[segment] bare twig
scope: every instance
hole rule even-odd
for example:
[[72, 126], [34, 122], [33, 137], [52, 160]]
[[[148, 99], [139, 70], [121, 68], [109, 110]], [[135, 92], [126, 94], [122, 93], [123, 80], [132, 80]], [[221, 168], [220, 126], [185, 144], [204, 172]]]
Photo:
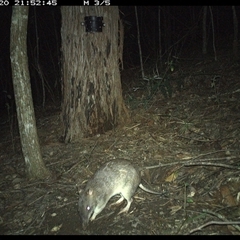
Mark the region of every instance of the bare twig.
[[[200, 158], [201, 162], [210, 161], [219, 161], [224, 160], [231, 161], [229, 160], [240, 158], [236, 156], [227, 156], [229, 157], [225, 157], [213, 158], [207, 158], [201, 159]], [[197, 158], [192, 158], [192, 160], [195, 160]]]
[[[222, 220], [226, 222], [230, 222], [226, 217], [218, 213], [212, 211], [208, 209], [203, 209], [203, 212], [208, 213], [217, 217]], [[234, 227], [239, 231], [240, 231], [240, 227], [233, 225], [233, 227]], [[239, 225], [240, 223], [240, 222], [238, 223]]]
[[[233, 165], [218, 163], [214, 163], [210, 161], [216, 161], [227, 160], [228, 162], [231, 160], [240, 158], [237, 156], [232, 156], [216, 158], [210, 158], [200, 159], [197, 161], [193, 161], [203, 155], [209, 155], [207, 154], [203, 154], [201, 155], [200, 155], [187, 161], [185, 161], [181, 160], [169, 163], [164, 163], [166, 164], [160, 163], [157, 165], [146, 167], [143, 168], [147, 169], [151, 169], [161, 167], [177, 165], [179, 164], [180, 165], [183, 167], [194, 166], [212, 166], [228, 168], [238, 170], [240, 170], [240, 167], [238, 167]], [[213, 153], [216, 153], [220, 151], [217, 151]], [[212, 152], [211, 154], [213, 154]]]
[[[164, 164], [160, 163], [160, 164], [147, 167], [144, 167], [144, 169], [151, 169], [161, 167], [177, 165], [182, 165], [182, 167], [193, 166], [214, 166], [228, 168], [238, 170], [240, 170], [240, 167], [235, 166], [231, 165], [224, 164], [218, 163], [204, 162], [206, 161], [204, 158], [203, 160], [196, 162], [192, 162], [192, 160], [184, 162], [184, 164], [182, 160], [180, 161], [169, 163]], [[225, 157], [224, 159], [226, 159]]]
[[137, 124], [131, 127], [125, 127], [126, 130], [129, 130], [138, 126], [142, 124], [140, 123]]
[[240, 167], [230, 165], [218, 163], [204, 162], [187, 162], [189, 163], [184, 163], [183, 166], [212, 166], [221, 167], [233, 169], [238, 170], [240, 170]]
[[[194, 158], [192, 159], [196, 159], [207, 155], [217, 154], [216, 153], [226, 152], [226, 150], [216, 150], [216, 151], [206, 153], [202, 154], [200, 154]], [[237, 152], [233, 150], [227, 150], [227, 151], [231, 153], [232, 152]]]
[[191, 230], [189, 233], [190, 234], [195, 233], [193, 232], [199, 231], [203, 228], [204, 228], [210, 225], [240, 225], [240, 222], [239, 221], [235, 222], [225, 222], [215, 221], [211, 221], [209, 222], [208, 222], [202, 225], [201, 226]]
[[222, 220], [224, 221], [220, 222], [222, 221], [210, 221], [196, 228], [192, 229], [189, 233], [190, 234], [195, 233], [193, 232], [199, 231], [204, 228], [210, 225], [233, 225], [233, 227], [239, 231], [240, 231], [240, 227], [236, 225], [240, 225], [240, 221], [230, 221], [222, 215], [218, 213], [212, 211], [208, 209], [203, 209], [203, 212], [206, 213], [210, 214], [217, 217]]

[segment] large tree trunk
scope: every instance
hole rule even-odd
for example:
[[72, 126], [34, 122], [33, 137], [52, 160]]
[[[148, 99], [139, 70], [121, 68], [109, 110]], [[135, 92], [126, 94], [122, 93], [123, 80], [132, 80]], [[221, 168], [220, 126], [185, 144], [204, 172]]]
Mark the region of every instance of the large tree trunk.
[[[61, 7], [62, 17], [62, 51], [63, 61], [62, 89], [63, 93], [62, 102], [62, 116], [64, 127], [64, 132], [63, 137], [65, 142], [70, 142], [77, 141], [84, 137], [92, 136], [98, 133], [102, 133], [113, 128], [125, 120], [128, 115], [125, 106], [123, 102], [119, 66], [122, 52], [118, 49], [122, 49], [122, 36], [120, 27], [118, 7], [99, 6], [95, 7], [85, 6], [69, 6], [65, 7]], [[93, 33], [86, 33], [85, 28], [82, 24], [85, 16], [102, 16], [105, 24], [101, 32]]]
[[29, 178], [38, 179], [44, 179], [50, 176], [50, 172], [46, 169], [43, 161], [41, 155], [39, 142], [37, 134], [35, 117], [34, 112], [31, 90], [27, 54], [27, 31], [28, 15], [29, 7], [22, 6], [20, 7], [13, 7], [12, 10], [11, 35], [10, 36], [10, 53], [12, 72], [12, 76], [18, 121], [21, 142], [23, 155], [26, 165], [27, 173]]

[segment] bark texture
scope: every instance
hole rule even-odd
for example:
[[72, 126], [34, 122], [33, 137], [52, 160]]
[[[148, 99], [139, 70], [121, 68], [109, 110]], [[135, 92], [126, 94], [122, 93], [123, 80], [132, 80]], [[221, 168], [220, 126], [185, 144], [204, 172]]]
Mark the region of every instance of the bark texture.
[[18, 121], [18, 123], [23, 155], [26, 164], [26, 168], [27, 172], [29, 178], [34, 179], [44, 179], [50, 176], [49, 172], [46, 168], [42, 159], [38, 137], [36, 128], [36, 124], [33, 105], [30, 81], [29, 71], [28, 67], [27, 48], [27, 32], [28, 14], [29, 8], [24, 6], [16, 6], [12, 8], [11, 36], [10, 37], [10, 53], [12, 72], [12, 76]]
[[[71, 142], [78, 141], [82, 138], [91, 136], [98, 133], [102, 133], [113, 128], [124, 121], [129, 117], [123, 101], [119, 66], [122, 60], [123, 30], [120, 21], [118, 7], [112, 6], [100, 6], [96, 7], [86, 6], [65, 6], [61, 7], [62, 19], [62, 27], [61, 31], [62, 39], [62, 91], [63, 95], [62, 102], [62, 119], [64, 127], [64, 132], [63, 137], [65, 142]], [[85, 16], [102, 16], [105, 24], [101, 32], [91, 33], [85, 31], [85, 26], [82, 25]]]

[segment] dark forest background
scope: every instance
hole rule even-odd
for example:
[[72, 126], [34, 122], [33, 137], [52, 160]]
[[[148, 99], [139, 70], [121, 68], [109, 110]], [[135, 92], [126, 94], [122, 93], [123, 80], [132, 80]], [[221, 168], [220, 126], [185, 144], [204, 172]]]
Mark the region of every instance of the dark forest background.
[[[61, 98], [61, 20], [60, 7], [43, 7], [38, 8], [30, 7], [29, 12], [28, 37], [28, 48], [29, 68], [32, 87], [33, 99], [35, 106], [44, 106], [49, 102], [59, 105]], [[166, 60], [169, 56], [184, 57], [200, 56], [202, 49], [202, 30], [203, 6], [172, 6], [170, 7], [161, 7], [161, 50], [162, 58]], [[12, 83], [9, 46], [10, 46], [11, 7], [0, 8], [0, 16], [1, 20], [0, 29], [1, 34], [0, 47], [0, 114], [8, 114], [14, 110], [14, 97]], [[139, 6], [137, 7], [141, 40], [141, 44], [143, 60], [144, 64], [154, 64], [159, 58], [159, 51], [160, 45], [159, 36], [158, 15], [159, 7], [155, 6]], [[139, 49], [137, 35], [136, 17], [134, 6], [120, 6], [119, 8], [121, 17], [124, 25], [124, 44], [123, 57], [124, 69], [132, 68], [139, 66]], [[214, 27], [216, 50], [230, 49], [232, 47], [233, 35], [233, 18], [231, 6], [213, 6], [212, 10], [214, 22]], [[212, 31], [210, 15], [208, 10], [207, 25], [207, 31], [208, 53], [213, 55], [212, 38]], [[236, 7], [237, 17], [239, 14], [239, 7]]]

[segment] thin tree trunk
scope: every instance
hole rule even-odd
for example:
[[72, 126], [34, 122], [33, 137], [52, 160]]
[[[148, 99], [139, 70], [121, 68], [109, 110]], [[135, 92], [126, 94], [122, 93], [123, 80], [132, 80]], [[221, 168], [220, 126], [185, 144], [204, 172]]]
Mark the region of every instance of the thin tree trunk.
[[138, 18], [137, 8], [135, 5], [135, 14], [136, 18], [137, 30], [138, 43], [139, 51], [139, 55], [141, 68], [142, 78], [144, 79], [145, 77], [143, 65], [142, 56], [141, 46], [140, 37], [139, 23]]
[[162, 67], [162, 44], [161, 37], [162, 39], [161, 24], [161, 8], [162, 7], [158, 6], [158, 32], [159, 48], [159, 53], [160, 67]]
[[211, 17], [212, 29], [213, 46], [214, 54], [215, 61], [217, 61], [216, 47], [215, 44], [215, 33], [214, 22], [212, 10], [211, 6], [209, 6], [210, 13]]
[[36, 124], [33, 105], [30, 82], [27, 53], [27, 28], [29, 7], [23, 6], [16, 6], [12, 8], [12, 15], [10, 43], [10, 54], [12, 71], [12, 75], [14, 91], [20, 136], [22, 148], [23, 156], [25, 161], [27, 173], [28, 177], [32, 179], [45, 179], [50, 176], [50, 172], [46, 168], [42, 159], [38, 137], [36, 128]]
[[172, 27], [171, 25], [170, 10], [170, 6], [164, 6], [164, 11], [163, 9], [164, 15], [164, 25], [165, 35], [164, 33], [165, 39], [165, 52], [170, 53], [171, 51], [170, 47], [171, 49], [172, 35], [171, 37], [172, 31], [171, 32]]
[[233, 46], [233, 55], [236, 60], [238, 57], [238, 21], [236, 12], [235, 7], [236, 6], [232, 6], [233, 18], [234, 33]]
[[206, 55], [207, 53], [207, 31], [206, 27], [207, 13], [207, 6], [204, 6], [203, 9], [203, 46], [202, 51], [203, 55]]

